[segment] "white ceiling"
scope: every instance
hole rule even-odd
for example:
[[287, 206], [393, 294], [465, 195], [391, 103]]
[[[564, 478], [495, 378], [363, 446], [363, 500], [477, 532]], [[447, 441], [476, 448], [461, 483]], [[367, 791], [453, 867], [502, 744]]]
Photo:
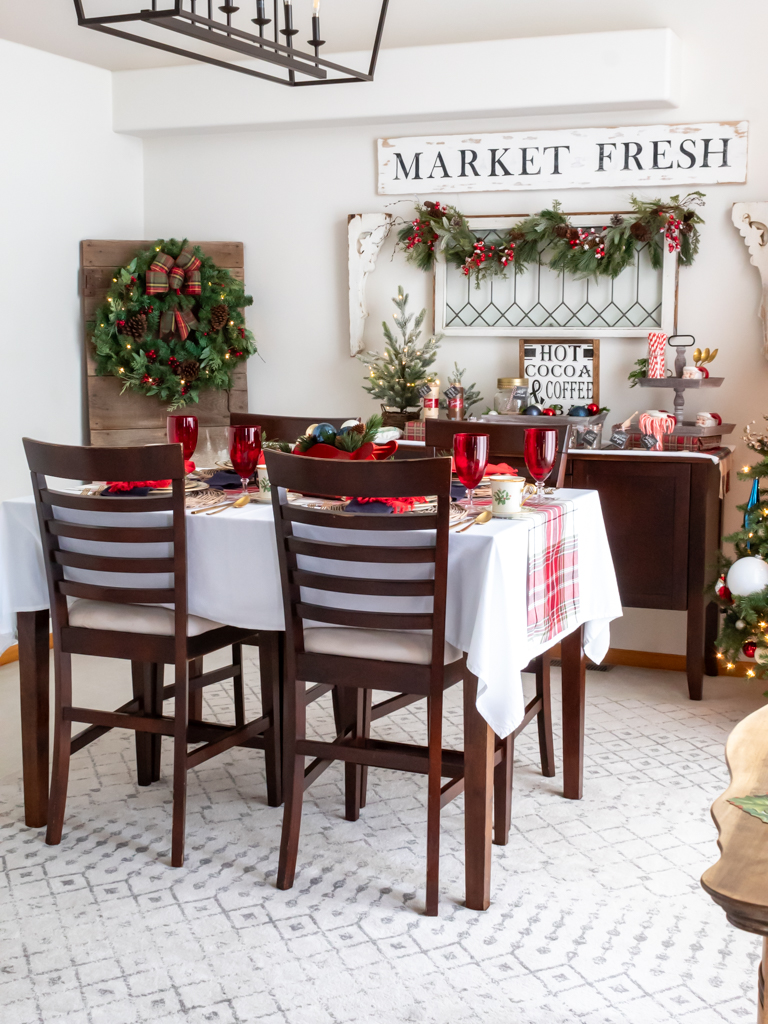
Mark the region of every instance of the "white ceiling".
[[[586, 32], [614, 29], [674, 26], [683, 10], [694, 6], [687, 0], [645, 0], [641, 3], [617, 3], [612, 0], [433, 0], [391, 0], [383, 43], [384, 47], [400, 47], [464, 41]], [[112, 70], [158, 66], [184, 62], [179, 58], [142, 45], [110, 37], [77, 26], [73, 0], [0, 0], [0, 37]], [[327, 53], [367, 49], [372, 41], [371, 24], [379, 7], [379, 0], [322, 0], [323, 34], [328, 40]], [[296, 24], [308, 25], [312, 0], [294, 0]], [[144, 0], [122, 0], [105, 5], [111, 10], [126, 11], [148, 6]], [[585, 58], [584, 71], [592, 64], [599, 74], [599, 55], [583, 55], [574, 59], [577, 67]], [[695, 5], [700, 17], [702, 8], [719, 6], [721, 0], [701, 0]], [[256, 0], [240, 0], [242, 11], [250, 17]], [[449, 69], [475, 79], [479, 69]]]

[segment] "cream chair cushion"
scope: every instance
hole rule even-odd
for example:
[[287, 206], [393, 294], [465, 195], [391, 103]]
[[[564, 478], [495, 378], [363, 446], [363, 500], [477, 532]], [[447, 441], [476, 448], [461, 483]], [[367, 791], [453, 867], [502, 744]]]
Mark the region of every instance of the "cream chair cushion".
[[[401, 631], [347, 627], [310, 627], [304, 629], [304, 646], [306, 652], [385, 661], [425, 665], [431, 661], [432, 634]], [[462, 652], [446, 641], [444, 660], [445, 665], [454, 662], [462, 657]]]
[[[79, 599], [73, 602], [69, 610], [69, 624], [74, 627], [166, 636], [174, 636], [174, 610], [165, 607], [134, 604], [122, 604], [84, 599]], [[220, 627], [224, 624], [194, 615], [188, 615], [187, 636], [195, 636]]]

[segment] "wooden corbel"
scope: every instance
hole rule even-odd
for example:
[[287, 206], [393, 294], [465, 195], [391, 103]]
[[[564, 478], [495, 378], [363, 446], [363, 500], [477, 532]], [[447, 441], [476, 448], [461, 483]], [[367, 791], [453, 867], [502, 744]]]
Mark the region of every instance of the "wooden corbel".
[[349, 274], [350, 353], [353, 358], [363, 350], [363, 338], [365, 322], [369, 314], [367, 309], [365, 292], [368, 275], [374, 270], [377, 257], [391, 226], [392, 214], [386, 213], [348, 215]]
[[762, 290], [759, 314], [763, 322], [763, 354], [768, 360], [768, 202], [734, 203], [732, 210], [732, 221], [744, 239], [750, 254], [750, 262], [760, 271]]

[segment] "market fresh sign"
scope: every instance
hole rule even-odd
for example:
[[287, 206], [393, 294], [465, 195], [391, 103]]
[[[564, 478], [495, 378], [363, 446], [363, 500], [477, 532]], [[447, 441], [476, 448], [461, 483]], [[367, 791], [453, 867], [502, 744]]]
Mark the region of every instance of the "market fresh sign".
[[746, 182], [748, 121], [669, 125], [494, 134], [378, 139], [379, 194], [405, 194], [441, 192], [506, 191], [604, 187], [668, 186], [695, 184], [733, 183]]

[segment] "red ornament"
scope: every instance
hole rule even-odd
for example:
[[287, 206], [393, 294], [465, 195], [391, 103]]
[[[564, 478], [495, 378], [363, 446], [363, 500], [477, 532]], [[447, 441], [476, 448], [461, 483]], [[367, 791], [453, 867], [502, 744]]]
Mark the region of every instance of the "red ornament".
[[726, 578], [724, 573], [720, 575], [715, 585], [714, 589], [717, 596], [721, 601], [732, 604], [733, 602], [731, 593], [725, 582]]
[[600, 409], [598, 405], [594, 403], [589, 403], [586, 407], [590, 415], [595, 415], [599, 414]]
[[556, 411], [552, 408], [547, 408], [542, 409], [542, 415], [552, 416], [556, 415]]
[[750, 658], [754, 658], [757, 647], [755, 640], [750, 640], [745, 642], [742, 646], [742, 651], [746, 657]]

